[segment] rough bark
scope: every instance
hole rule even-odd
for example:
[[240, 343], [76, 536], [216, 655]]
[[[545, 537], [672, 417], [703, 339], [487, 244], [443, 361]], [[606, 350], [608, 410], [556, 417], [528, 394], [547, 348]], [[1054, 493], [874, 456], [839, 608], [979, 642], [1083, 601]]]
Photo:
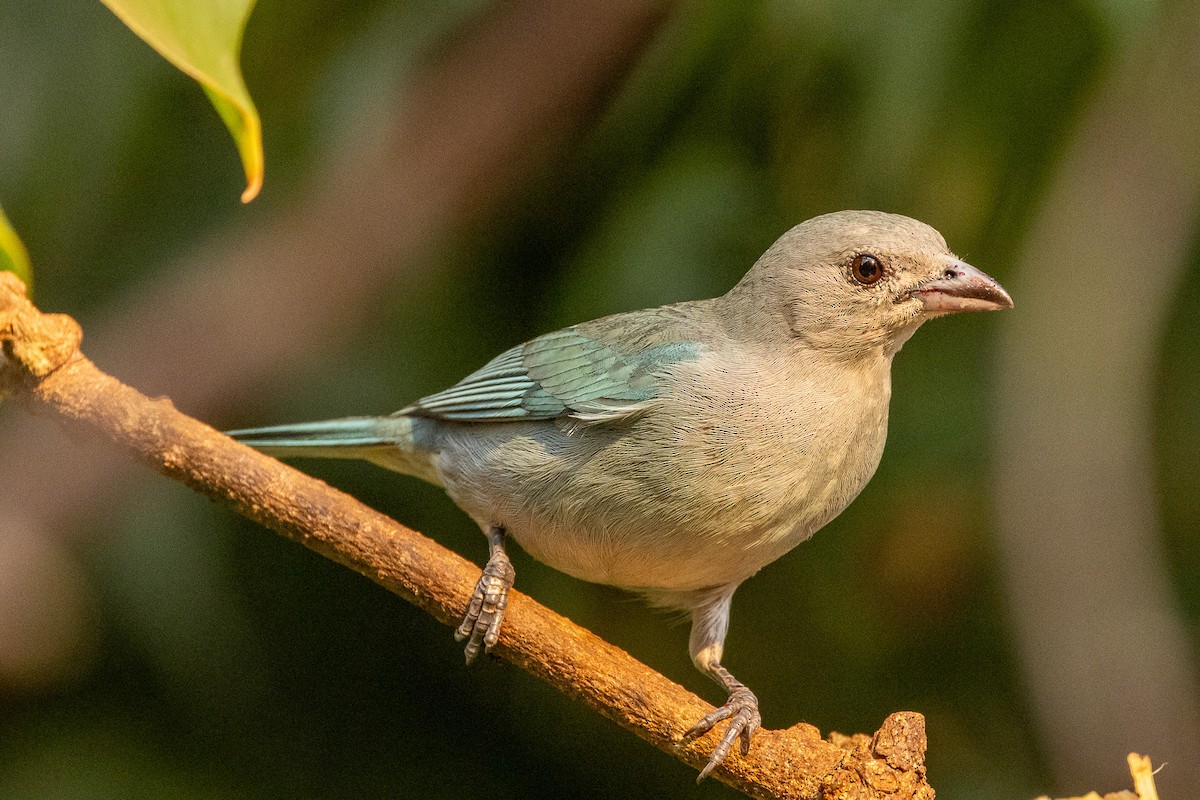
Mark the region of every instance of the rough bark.
[[[168, 399], [151, 399], [101, 371], [80, 352], [81, 329], [70, 316], [41, 314], [25, 297], [23, 284], [9, 273], [0, 273], [0, 344], [5, 355], [0, 385], [28, 410], [52, 418], [74, 432], [114, 445], [139, 461], [376, 582], [448, 624], [456, 624], [479, 572], [477, 567], [424, 536], [401, 525], [318, 480], [237, 443], [208, 426], [177, 411]], [[676, 743], [695, 720], [712, 709], [708, 703], [593, 634], [516, 591], [512, 594], [495, 654], [514, 663], [613, 720], [655, 746], [699, 768], [715, 744], [716, 731], [682, 748]], [[923, 716], [904, 711], [889, 716], [875, 736], [834, 734], [826, 741], [808, 724], [757, 733], [749, 757], [732, 756], [713, 776], [755, 797], [780, 798], [879, 800], [932, 800], [934, 793], [925, 778], [924, 755], [926, 744]]]

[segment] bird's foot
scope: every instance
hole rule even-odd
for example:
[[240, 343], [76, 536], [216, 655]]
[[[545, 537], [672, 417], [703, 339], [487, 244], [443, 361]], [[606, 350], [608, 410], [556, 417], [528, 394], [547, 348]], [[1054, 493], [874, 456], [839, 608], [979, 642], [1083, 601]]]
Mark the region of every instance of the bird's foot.
[[454, 636], [459, 641], [467, 640], [465, 655], [466, 663], [470, 664], [482, 649], [486, 653], [497, 642], [508, 598], [508, 593], [514, 582], [515, 570], [502, 548], [493, 550], [476, 585], [463, 620]]
[[743, 756], [749, 752], [752, 735], [762, 726], [757, 697], [745, 686], [739, 685], [732, 689], [725, 704], [702, 718], [685, 733], [680, 742], [687, 743], [709, 732], [719, 722], [728, 719], [729, 723], [721, 740], [713, 752], [707, 764], [696, 778], [698, 784], [723, 762], [732, 748], [735, 741], [740, 740], [740, 751]]

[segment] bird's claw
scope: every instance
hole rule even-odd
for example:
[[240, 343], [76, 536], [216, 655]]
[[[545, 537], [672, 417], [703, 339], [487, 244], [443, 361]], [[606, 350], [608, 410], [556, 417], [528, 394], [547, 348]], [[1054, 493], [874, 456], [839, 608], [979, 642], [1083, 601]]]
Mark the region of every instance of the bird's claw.
[[458, 641], [468, 640], [464, 650], [466, 663], [470, 664], [481, 650], [488, 652], [498, 639], [510, 589], [514, 582], [515, 570], [505, 553], [501, 549], [492, 553], [476, 585], [463, 620], [454, 635]]
[[732, 690], [725, 704], [702, 718], [683, 735], [681, 743], [686, 743], [694, 740], [709, 732], [719, 722], [728, 719], [729, 723], [720, 741], [714, 750], [708, 762], [696, 778], [698, 784], [726, 759], [733, 745], [740, 737], [740, 750], [742, 755], [746, 755], [749, 751], [752, 736], [762, 726], [757, 697], [746, 687], [740, 686]]

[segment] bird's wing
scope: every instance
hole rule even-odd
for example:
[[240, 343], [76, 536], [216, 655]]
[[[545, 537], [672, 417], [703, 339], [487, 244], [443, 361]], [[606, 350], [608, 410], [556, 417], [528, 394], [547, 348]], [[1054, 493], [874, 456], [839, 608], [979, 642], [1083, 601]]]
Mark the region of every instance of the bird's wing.
[[565, 417], [584, 423], [611, 422], [641, 413], [655, 397], [658, 388], [654, 372], [666, 364], [697, 357], [695, 344], [661, 343], [628, 354], [574, 328], [549, 333], [506, 351], [449, 389], [425, 397], [396, 413], [465, 422], [485, 422], [541, 420]]

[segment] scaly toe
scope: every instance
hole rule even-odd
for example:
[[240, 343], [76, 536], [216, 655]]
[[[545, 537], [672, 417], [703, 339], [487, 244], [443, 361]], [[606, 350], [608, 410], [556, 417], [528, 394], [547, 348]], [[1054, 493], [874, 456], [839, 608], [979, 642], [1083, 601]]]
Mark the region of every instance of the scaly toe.
[[714, 749], [708, 762], [697, 777], [697, 783], [701, 782], [718, 766], [723, 763], [736, 742], [740, 741], [740, 751], [743, 756], [748, 753], [753, 735], [762, 725], [756, 696], [747, 689], [741, 687], [732, 693], [725, 704], [704, 717], [685, 733], [680, 742], [686, 743], [708, 732], [720, 721], [728, 718], [729, 722], [720, 741]]
[[734, 714], [734, 710], [727, 705], [723, 705], [706, 715], [698, 721], [683, 735], [681, 742], [686, 743], [702, 736], [710, 731], [717, 723], [730, 717]]
[[455, 638], [459, 641], [467, 640], [464, 652], [466, 663], [470, 664], [478, 655], [480, 651], [488, 652], [498, 639], [510, 589], [515, 573], [505, 554], [501, 553], [490, 558], [477, 582], [463, 620], [455, 632]]

